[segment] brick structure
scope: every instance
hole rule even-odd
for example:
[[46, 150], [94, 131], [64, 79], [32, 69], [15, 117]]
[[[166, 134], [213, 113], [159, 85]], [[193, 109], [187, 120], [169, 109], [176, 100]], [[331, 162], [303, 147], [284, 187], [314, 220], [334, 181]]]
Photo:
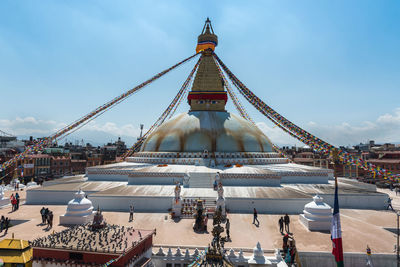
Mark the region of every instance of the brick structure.
[[76, 226], [57, 233], [54, 233], [46, 237], [34, 240], [32, 244], [33, 250], [33, 259], [34, 265], [39, 265], [43, 267], [56, 265], [65, 266], [103, 266], [107, 263], [112, 266], [148, 266], [151, 261], [154, 230], [133, 229], [133, 227], [120, 226], [116, 225], [107, 225], [103, 228], [94, 230], [87, 225]]
[[51, 157], [51, 173], [53, 177], [61, 177], [67, 175], [71, 175], [72, 173], [71, 160], [69, 156], [55, 156]]

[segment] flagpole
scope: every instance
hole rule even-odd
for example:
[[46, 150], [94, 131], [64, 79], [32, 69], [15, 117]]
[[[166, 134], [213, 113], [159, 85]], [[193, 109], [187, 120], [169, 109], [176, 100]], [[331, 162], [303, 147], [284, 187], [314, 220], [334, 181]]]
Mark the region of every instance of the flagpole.
[[400, 265], [400, 261], [399, 246], [399, 233], [400, 235], [399, 230], [399, 217], [400, 215], [398, 210], [396, 214], [397, 216], [397, 248], [396, 246], [397, 254], [397, 267], [399, 267]]
[[334, 170], [335, 184], [334, 206], [332, 220], [331, 233], [332, 247], [333, 245], [332, 254], [334, 255], [336, 264], [339, 267], [343, 267], [344, 265], [343, 250], [342, 241], [341, 228], [339, 208], [338, 189], [337, 175], [335, 165], [339, 162], [339, 158], [338, 151], [335, 147], [331, 153], [332, 162]]

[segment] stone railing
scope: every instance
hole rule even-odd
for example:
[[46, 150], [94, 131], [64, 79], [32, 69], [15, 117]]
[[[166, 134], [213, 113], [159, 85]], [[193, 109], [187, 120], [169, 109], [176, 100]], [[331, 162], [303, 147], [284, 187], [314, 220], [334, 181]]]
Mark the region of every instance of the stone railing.
[[[207, 158], [214, 158], [218, 159], [223, 158], [280, 158], [279, 154], [274, 152], [210, 152], [205, 154], [207, 154]], [[134, 154], [135, 158], [190, 158], [204, 158], [204, 152], [139, 152]], [[127, 158], [128, 162], [131, 157]]]
[[[187, 247], [182, 249], [177, 246], [160, 247], [162, 246], [153, 246], [153, 252], [152, 259], [153, 263], [157, 266], [164, 267], [171, 263], [173, 267], [175, 263], [176, 264], [181, 264], [183, 265], [192, 263], [200, 255], [205, 254], [205, 247]], [[287, 266], [282, 260], [279, 250], [256, 251], [257, 256], [255, 253], [255, 249], [243, 248], [229, 248], [227, 252], [226, 256], [229, 260], [234, 266], [248, 266], [249, 262], [250, 262], [256, 258], [261, 261], [266, 260], [270, 261], [276, 267], [279, 262], [280, 266]], [[252, 253], [252, 256], [245, 256], [244, 253]], [[267, 253], [271, 256], [264, 257], [263, 253]]]
[[275, 164], [283, 164], [288, 163], [288, 159], [284, 158], [218, 158], [214, 159], [192, 158], [160, 158], [148, 157], [150, 158], [142, 157], [131, 157], [126, 159], [129, 162], [139, 163], [158, 164], [168, 164], [191, 165], [205, 165], [204, 162], [214, 161], [218, 165], [227, 165], [242, 164], [252, 165]]
[[248, 179], [263, 179], [267, 178], [274, 179], [281, 179], [281, 175], [273, 173], [267, 173], [261, 174], [257, 173], [220, 173], [220, 177], [223, 179], [243, 179], [241, 178]]

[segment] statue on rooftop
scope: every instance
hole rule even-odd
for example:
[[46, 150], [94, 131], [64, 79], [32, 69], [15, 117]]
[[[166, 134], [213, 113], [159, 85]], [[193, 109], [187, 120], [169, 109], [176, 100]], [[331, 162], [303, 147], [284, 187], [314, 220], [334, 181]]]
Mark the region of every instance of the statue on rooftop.
[[186, 172], [185, 174], [184, 172], [183, 181], [183, 186], [185, 187], [189, 186], [189, 182], [190, 178], [189, 174]]
[[223, 186], [221, 182], [219, 182], [217, 191], [218, 195], [218, 199], [222, 199], [224, 198], [223, 193], [224, 195], [224, 191]]
[[178, 201], [180, 199], [181, 187], [180, 183], [178, 181], [175, 188], [175, 200]]

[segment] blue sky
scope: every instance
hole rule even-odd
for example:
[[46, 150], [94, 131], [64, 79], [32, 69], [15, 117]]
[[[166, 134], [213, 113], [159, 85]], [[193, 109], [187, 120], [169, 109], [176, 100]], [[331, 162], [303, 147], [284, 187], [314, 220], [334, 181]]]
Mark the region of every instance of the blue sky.
[[[215, 52], [253, 92], [283, 115], [303, 128], [336, 145], [346, 145], [373, 139], [379, 142], [398, 142], [400, 127], [400, 1], [166, 1], [22, 1], [2, 0], [0, 6], [0, 129], [21, 136], [44, 136], [88, 113], [95, 108], [195, 52], [196, 41], [206, 17], [210, 17], [220, 43]], [[76, 138], [99, 143], [115, 140], [119, 135], [131, 144], [138, 133], [139, 124], [151, 125], [166, 107], [178, 90], [195, 62], [191, 62], [174, 71], [144, 89], [67, 139], [72, 140]], [[294, 144], [295, 141], [276, 128], [252, 107], [244, 105], [262, 130], [277, 144]], [[187, 111], [188, 107], [184, 101], [178, 111]], [[237, 112], [229, 105], [229, 111]]]

